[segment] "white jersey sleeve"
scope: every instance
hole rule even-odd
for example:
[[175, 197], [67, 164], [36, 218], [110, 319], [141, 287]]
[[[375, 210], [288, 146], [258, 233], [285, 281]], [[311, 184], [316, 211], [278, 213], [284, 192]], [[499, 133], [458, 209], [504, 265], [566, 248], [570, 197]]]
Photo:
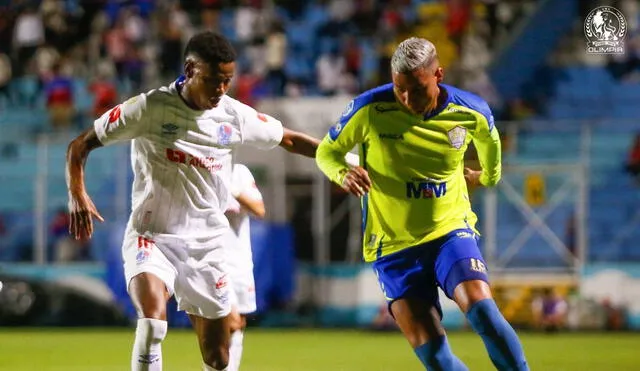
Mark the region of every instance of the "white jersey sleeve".
[[245, 165], [239, 164], [235, 164], [233, 174], [233, 182], [239, 187], [241, 194], [244, 194], [254, 200], [262, 200], [262, 196], [255, 182], [255, 180], [249, 169]]
[[94, 128], [98, 138], [104, 146], [114, 143], [133, 139], [141, 135], [144, 131], [145, 125], [148, 120], [146, 120], [147, 108], [147, 98], [145, 94], [141, 94], [132, 98], [104, 113], [101, 117], [94, 121]]
[[284, 133], [284, 129], [280, 121], [268, 115], [258, 112], [250, 106], [237, 102], [236, 109], [240, 123], [240, 128], [242, 139], [242, 143], [248, 145], [265, 150], [273, 148], [281, 143]]

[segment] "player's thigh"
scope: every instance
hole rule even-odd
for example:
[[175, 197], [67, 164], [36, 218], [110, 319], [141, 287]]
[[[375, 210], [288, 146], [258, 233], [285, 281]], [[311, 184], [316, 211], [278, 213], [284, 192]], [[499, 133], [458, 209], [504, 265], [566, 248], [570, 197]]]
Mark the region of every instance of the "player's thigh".
[[123, 242], [123, 253], [125, 277], [128, 291], [139, 317], [146, 318], [166, 319], [166, 303], [173, 291], [173, 285], [176, 275], [176, 270], [174, 266], [166, 257], [158, 247], [154, 241], [144, 237], [130, 234]]
[[214, 248], [205, 253], [196, 253], [179, 266], [179, 273], [176, 280], [175, 296], [179, 309], [196, 316], [211, 319], [226, 317], [231, 312], [230, 295], [230, 279], [226, 262], [226, 256], [223, 250]]
[[458, 230], [449, 234], [441, 247], [435, 263], [435, 273], [438, 284], [449, 298], [455, 301], [464, 312], [468, 311], [468, 307], [477, 301], [491, 297], [487, 267], [478, 245], [478, 238], [472, 230]]
[[135, 276], [130, 280], [129, 287], [129, 294], [139, 318], [150, 318], [166, 320], [166, 305], [170, 295], [163, 281], [152, 273], [144, 272]]
[[397, 299], [391, 303], [390, 308], [392, 314], [397, 324], [413, 348], [417, 347], [428, 342], [429, 339], [445, 334], [445, 331], [441, 324], [441, 311], [438, 305], [434, 304], [433, 301], [412, 297]]
[[230, 316], [212, 319], [189, 314], [189, 317], [197, 336], [200, 350], [202, 355], [203, 361], [207, 364], [215, 367], [220, 366], [224, 366], [228, 363], [231, 328], [231, 320]]
[[255, 291], [255, 285], [251, 261], [243, 266], [230, 266], [229, 271], [230, 281], [229, 300], [231, 307], [231, 312], [229, 315], [231, 318], [231, 331], [243, 330], [246, 326], [246, 315], [253, 313], [257, 310]]
[[256, 311], [257, 307], [256, 298], [254, 277], [253, 275], [252, 268], [239, 270], [231, 269], [231, 293], [232, 293], [230, 302], [237, 310], [239, 314], [244, 315], [250, 314]]

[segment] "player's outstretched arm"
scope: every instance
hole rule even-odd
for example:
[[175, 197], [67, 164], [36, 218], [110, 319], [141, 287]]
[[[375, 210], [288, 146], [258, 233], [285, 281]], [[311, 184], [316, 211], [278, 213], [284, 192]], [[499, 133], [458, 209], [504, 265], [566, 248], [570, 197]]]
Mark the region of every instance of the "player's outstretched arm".
[[286, 150], [290, 152], [313, 158], [316, 157], [316, 151], [320, 143], [320, 140], [303, 133], [285, 128], [283, 128], [284, 131], [282, 139], [279, 145]]
[[70, 220], [69, 233], [76, 239], [90, 238], [93, 232], [93, 219], [94, 217], [102, 222], [104, 220], [97, 210], [94, 204], [86, 191], [84, 179], [84, 166], [90, 151], [103, 145], [98, 138], [94, 127], [92, 126], [72, 141], [68, 146], [66, 158], [66, 180], [69, 196], [69, 202], [68, 206], [70, 215]]

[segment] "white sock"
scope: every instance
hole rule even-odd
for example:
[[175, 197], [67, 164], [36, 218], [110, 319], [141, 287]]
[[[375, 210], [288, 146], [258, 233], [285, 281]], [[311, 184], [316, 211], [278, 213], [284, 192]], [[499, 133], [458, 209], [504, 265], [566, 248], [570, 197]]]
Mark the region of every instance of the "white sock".
[[240, 366], [243, 348], [243, 340], [244, 334], [242, 330], [237, 330], [232, 333], [230, 341], [229, 358], [228, 371], [238, 371]]
[[167, 333], [167, 322], [162, 320], [144, 318], [138, 320], [133, 348], [131, 363], [131, 371], [162, 371], [162, 357], [161, 344]]

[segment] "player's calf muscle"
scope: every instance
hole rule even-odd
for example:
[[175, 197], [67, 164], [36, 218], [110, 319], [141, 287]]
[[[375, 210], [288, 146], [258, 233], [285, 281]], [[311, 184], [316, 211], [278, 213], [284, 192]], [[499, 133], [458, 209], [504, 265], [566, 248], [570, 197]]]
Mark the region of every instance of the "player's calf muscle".
[[441, 326], [437, 309], [428, 303], [420, 300], [408, 299], [399, 299], [394, 302], [391, 307], [396, 322], [412, 347], [415, 348], [423, 344], [427, 343], [429, 339], [446, 334], [442, 326]]
[[190, 316], [194, 328], [197, 334], [202, 355], [203, 362], [208, 365], [218, 370], [224, 369], [227, 365], [229, 361], [230, 331], [229, 317], [226, 317], [213, 320], [195, 316]]

